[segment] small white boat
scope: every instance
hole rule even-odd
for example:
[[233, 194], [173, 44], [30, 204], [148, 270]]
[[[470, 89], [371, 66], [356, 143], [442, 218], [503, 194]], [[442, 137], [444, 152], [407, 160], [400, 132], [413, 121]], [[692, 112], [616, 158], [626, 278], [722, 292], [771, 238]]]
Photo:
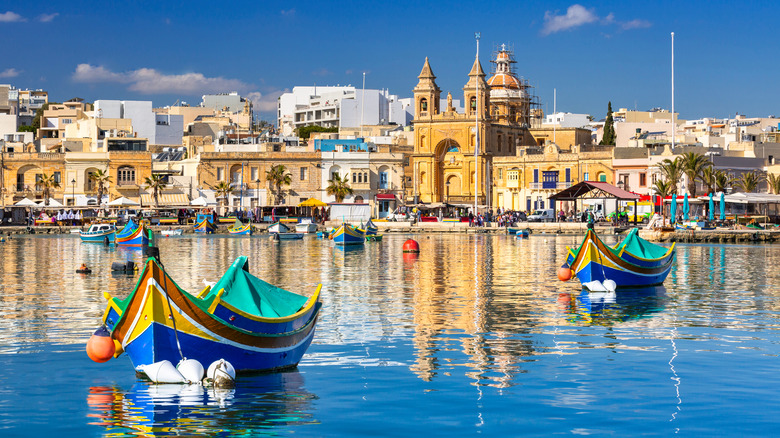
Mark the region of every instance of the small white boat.
[[289, 227], [279, 222], [277, 222], [268, 227], [267, 231], [270, 233], [285, 233], [290, 231]]
[[184, 230], [180, 229], [174, 229], [172, 230], [161, 230], [159, 233], [160, 235], [165, 237], [182, 235]]
[[311, 219], [302, 219], [301, 222], [295, 225], [295, 231], [299, 233], [316, 233], [317, 229], [317, 224], [312, 223]]
[[276, 240], [292, 240], [303, 239], [304, 235], [304, 233], [289, 232], [284, 232], [286, 233], [272, 233], [271, 237]]

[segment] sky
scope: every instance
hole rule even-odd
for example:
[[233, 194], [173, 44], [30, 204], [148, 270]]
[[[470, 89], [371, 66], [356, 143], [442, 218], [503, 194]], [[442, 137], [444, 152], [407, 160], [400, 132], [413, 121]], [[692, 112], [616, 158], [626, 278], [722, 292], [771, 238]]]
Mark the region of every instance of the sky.
[[297, 85], [361, 85], [364, 71], [367, 89], [385, 89], [401, 97], [411, 97], [424, 61], [427, 56], [444, 96], [449, 91], [459, 99], [476, 54], [475, 31], [480, 33], [480, 61], [489, 72], [491, 53], [503, 42], [514, 49], [515, 72], [530, 82], [546, 113], [553, 112], [553, 89], [557, 90], [557, 110], [605, 117], [608, 101], [617, 109], [671, 108], [671, 32], [675, 32], [675, 110], [684, 118], [780, 115], [776, 102], [780, 91], [780, 57], [775, 55], [780, 37], [773, 24], [780, 11], [780, 2], [667, 1], [531, 2], [513, 1], [443, 2], [235, 1], [53, 1], [38, 2], [10, 0], [0, 3], [0, 82], [23, 88], [48, 90], [51, 101], [60, 102], [78, 96], [90, 102], [99, 99], [152, 100], [156, 108], [182, 102], [197, 105], [203, 94], [236, 91], [251, 98], [261, 118], [275, 122], [277, 96]]

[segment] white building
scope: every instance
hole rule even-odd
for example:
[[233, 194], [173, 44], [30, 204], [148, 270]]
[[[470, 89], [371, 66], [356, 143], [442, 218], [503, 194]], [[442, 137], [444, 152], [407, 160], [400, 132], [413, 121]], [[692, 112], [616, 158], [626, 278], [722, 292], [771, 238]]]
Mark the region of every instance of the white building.
[[231, 93], [211, 94], [203, 95], [202, 100], [201, 107], [207, 108], [211, 108], [218, 111], [226, 111], [232, 113], [242, 112], [245, 109], [246, 99], [241, 97], [237, 92], [229, 92]]
[[543, 127], [550, 127], [554, 126], [562, 128], [576, 128], [589, 127], [590, 122], [588, 114], [578, 114], [566, 112], [558, 112], [556, 113], [547, 115], [542, 123]]
[[303, 126], [316, 125], [327, 127], [358, 127], [362, 125], [374, 125], [393, 124], [407, 126], [412, 118], [411, 99], [399, 99], [398, 96], [389, 94], [388, 90], [361, 90], [351, 86], [320, 87], [314, 86], [298, 86], [289, 93], [284, 93], [279, 99], [277, 117], [278, 127], [288, 126], [290, 130]]
[[129, 101], [107, 100], [96, 100], [94, 106], [94, 113], [96, 118], [128, 119], [132, 120], [133, 133], [135, 137], [148, 139], [150, 145], [181, 145], [183, 133], [183, 115], [156, 114], [153, 110], [152, 101]]

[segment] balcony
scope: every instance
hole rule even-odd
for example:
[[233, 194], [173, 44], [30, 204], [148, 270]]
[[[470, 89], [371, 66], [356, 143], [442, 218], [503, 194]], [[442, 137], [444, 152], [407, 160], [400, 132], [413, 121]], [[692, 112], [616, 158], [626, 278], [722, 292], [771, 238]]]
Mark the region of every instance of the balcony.
[[367, 191], [371, 190], [371, 186], [370, 182], [362, 182], [360, 183], [350, 183], [350, 186], [353, 190], [358, 191]]
[[569, 181], [567, 182], [535, 182], [529, 184], [529, 188], [533, 190], [562, 190], [567, 188], [571, 186], [573, 182]]

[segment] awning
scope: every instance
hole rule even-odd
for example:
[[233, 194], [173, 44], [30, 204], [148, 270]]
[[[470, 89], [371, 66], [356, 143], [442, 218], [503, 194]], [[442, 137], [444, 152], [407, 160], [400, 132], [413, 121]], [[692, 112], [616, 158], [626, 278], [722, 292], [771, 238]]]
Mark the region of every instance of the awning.
[[605, 198], [616, 198], [620, 200], [639, 200], [640, 196], [617, 187], [605, 182], [584, 181], [574, 185], [560, 192], [548, 197], [550, 200], [565, 201], [574, 200], [580, 198], [602, 199]]
[[[189, 197], [183, 193], [177, 193], [173, 194], [158, 194], [158, 202], [159, 206], [186, 206], [190, 205]], [[153, 194], [141, 194], [142, 205], [155, 206], [155, 202]]]
[[298, 204], [298, 207], [324, 207], [328, 205], [328, 204], [324, 202], [314, 198], [310, 198]]
[[396, 200], [396, 198], [395, 194], [377, 194], [376, 197], [377, 200]]

